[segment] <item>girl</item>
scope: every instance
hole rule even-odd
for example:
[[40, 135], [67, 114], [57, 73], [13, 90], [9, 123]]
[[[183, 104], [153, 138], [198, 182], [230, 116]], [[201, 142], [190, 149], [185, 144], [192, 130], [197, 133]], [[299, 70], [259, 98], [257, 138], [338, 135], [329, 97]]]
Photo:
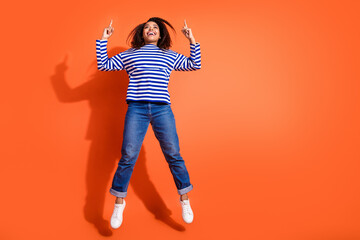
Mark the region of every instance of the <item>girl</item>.
[[193, 189], [184, 161], [180, 154], [179, 142], [176, 130], [175, 121], [171, 106], [168, 84], [171, 71], [189, 71], [201, 69], [201, 61], [200, 44], [196, 42], [191, 30], [186, 24], [181, 31], [190, 42], [190, 58], [169, 49], [171, 45], [171, 39], [166, 24], [174, 31], [173, 27], [168, 21], [154, 16], [144, 23], [140, 24], [132, 30], [128, 37], [131, 41], [132, 48], [120, 53], [109, 59], [107, 53], [107, 45], [108, 39], [113, 33], [112, 20], [108, 28], [104, 29], [101, 40], [96, 40], [96, 48], [98, 69], [102, 71], [115, 71], [125, 69], [129, 77], [129, 82], [126, 99], [129, 108], [126, 113], [122, 147], [121, 151], [122, 155], [112, 182], [110, 193], [116, 197], [114, 209], [111, 219], [111, 225], [114, 229], [119, 228], [122, 223], [124, 209], [126, 205], [125, 199], [131, 175], [149, 124], [151, 124], [155, 135], [158, 140], [173, 177], [180, 199], [183, 220], [187, 223], [192, 223], [194, 215], [192, 211], [187, 193]]

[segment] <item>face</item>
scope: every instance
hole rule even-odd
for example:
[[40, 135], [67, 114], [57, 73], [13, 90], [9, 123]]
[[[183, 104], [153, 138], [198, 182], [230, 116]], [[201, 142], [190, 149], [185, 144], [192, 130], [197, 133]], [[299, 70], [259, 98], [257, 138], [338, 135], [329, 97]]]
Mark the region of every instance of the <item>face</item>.
[[158, 25], [154, 22], [150, 21], [145, 24], [143, 31], [143, 37], [146, 45], [147, 44], [153, 44], [157, 45], [157, 43], [160, 37], [160, 30]]

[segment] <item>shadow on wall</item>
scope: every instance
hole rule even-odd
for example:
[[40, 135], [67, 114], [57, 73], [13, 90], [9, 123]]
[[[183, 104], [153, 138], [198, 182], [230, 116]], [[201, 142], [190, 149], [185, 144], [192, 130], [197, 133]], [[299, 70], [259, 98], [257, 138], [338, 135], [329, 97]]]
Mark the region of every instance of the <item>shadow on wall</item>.
[[[86, 220], [94, 225], [102, 236], [112, 236], [109, 221], [103, 218], [103, 213], [106, 194], [110, 194], [107, 186], [112, 177], [113, 172], [121, 155], [122, 134], [127, 106], [126, 101], [126, 91], [128, 83], [128, 77], [125, 71], [104, 72], [98, 71], [90, 77], [89, 81], [78, 87], [71, 89], [65, 79], [65, 73], [67, 69], [67, 56], [64, 61], [55, 67], [55, 73], [51, 78], [51, 82], [56, 95], [60, 102], [69, 103], [85, 100], [89, 101], [91, 112], [86, 138], [91, 141], [86, 172], [86, 185], [87, 195], [85, 201], [84, 212], [84, 216]], [[178, 231], [183, 231], [186, 229], [170, 217], [171, 213], [151, 181], [146, 166], [146, 160], [144, 147], [142, 147], [129, 185], [133, 188], [135, 193], [140, 199], [148, 210], [159, 220]], [[108, 53], [109, 57], [125, 50], [124, 48], [113, 48]], [[96, 69], [96, 60], [91, 67]]]

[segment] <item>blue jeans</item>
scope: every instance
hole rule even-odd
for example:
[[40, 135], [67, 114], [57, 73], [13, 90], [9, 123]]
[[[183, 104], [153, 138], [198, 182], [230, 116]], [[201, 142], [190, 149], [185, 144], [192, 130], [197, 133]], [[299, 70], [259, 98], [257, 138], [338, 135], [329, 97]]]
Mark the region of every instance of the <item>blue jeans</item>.
[[125, 120], [122, 148], [121, 150], [122, 156], [118, 164], [118, 167], [114, 176], [110, 193], [117, 197], [126, 197], [128, 185], [145, 136], [150, 122], [151, 123], [154, 133], [160, 144], [163, 153], [171, 171], [179, 195], [185, 194], [194, 188], [190, 182], [189, 175], [184, 162], [180, 154], [179, 142], [175, 124], [174, 116], [170, 104], [163, 105], [151, 103], [135, 102], [129, 102]]

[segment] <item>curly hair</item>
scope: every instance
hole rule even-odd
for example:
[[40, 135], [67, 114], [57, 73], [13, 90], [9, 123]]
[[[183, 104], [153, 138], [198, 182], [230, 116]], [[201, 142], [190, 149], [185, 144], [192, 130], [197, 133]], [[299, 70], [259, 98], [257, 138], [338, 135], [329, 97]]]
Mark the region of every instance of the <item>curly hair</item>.
[[167, 20], [157, 17], [153, 17], [148, 19], [145, 23], [142, 23], [137, 26], [132, 30], [128, 36], [127, 41], [128, 43], [131, 38], [131, 47], [134, 48], [138, 49], [145, 45], [145, 42], [143, 38], [143, 30], [146, 23], [151, 21], [156, 23], [159, 27], [160, 33], [160, 37], [161, 37], [157, 43], [157, 46], [162, 49], [168, 49], [171, 47], [172, 43], [171, 38], [166, 26], [167, 25], [172, 29], [175, 34], [176, 34], [176, 32], [174, 28]]

